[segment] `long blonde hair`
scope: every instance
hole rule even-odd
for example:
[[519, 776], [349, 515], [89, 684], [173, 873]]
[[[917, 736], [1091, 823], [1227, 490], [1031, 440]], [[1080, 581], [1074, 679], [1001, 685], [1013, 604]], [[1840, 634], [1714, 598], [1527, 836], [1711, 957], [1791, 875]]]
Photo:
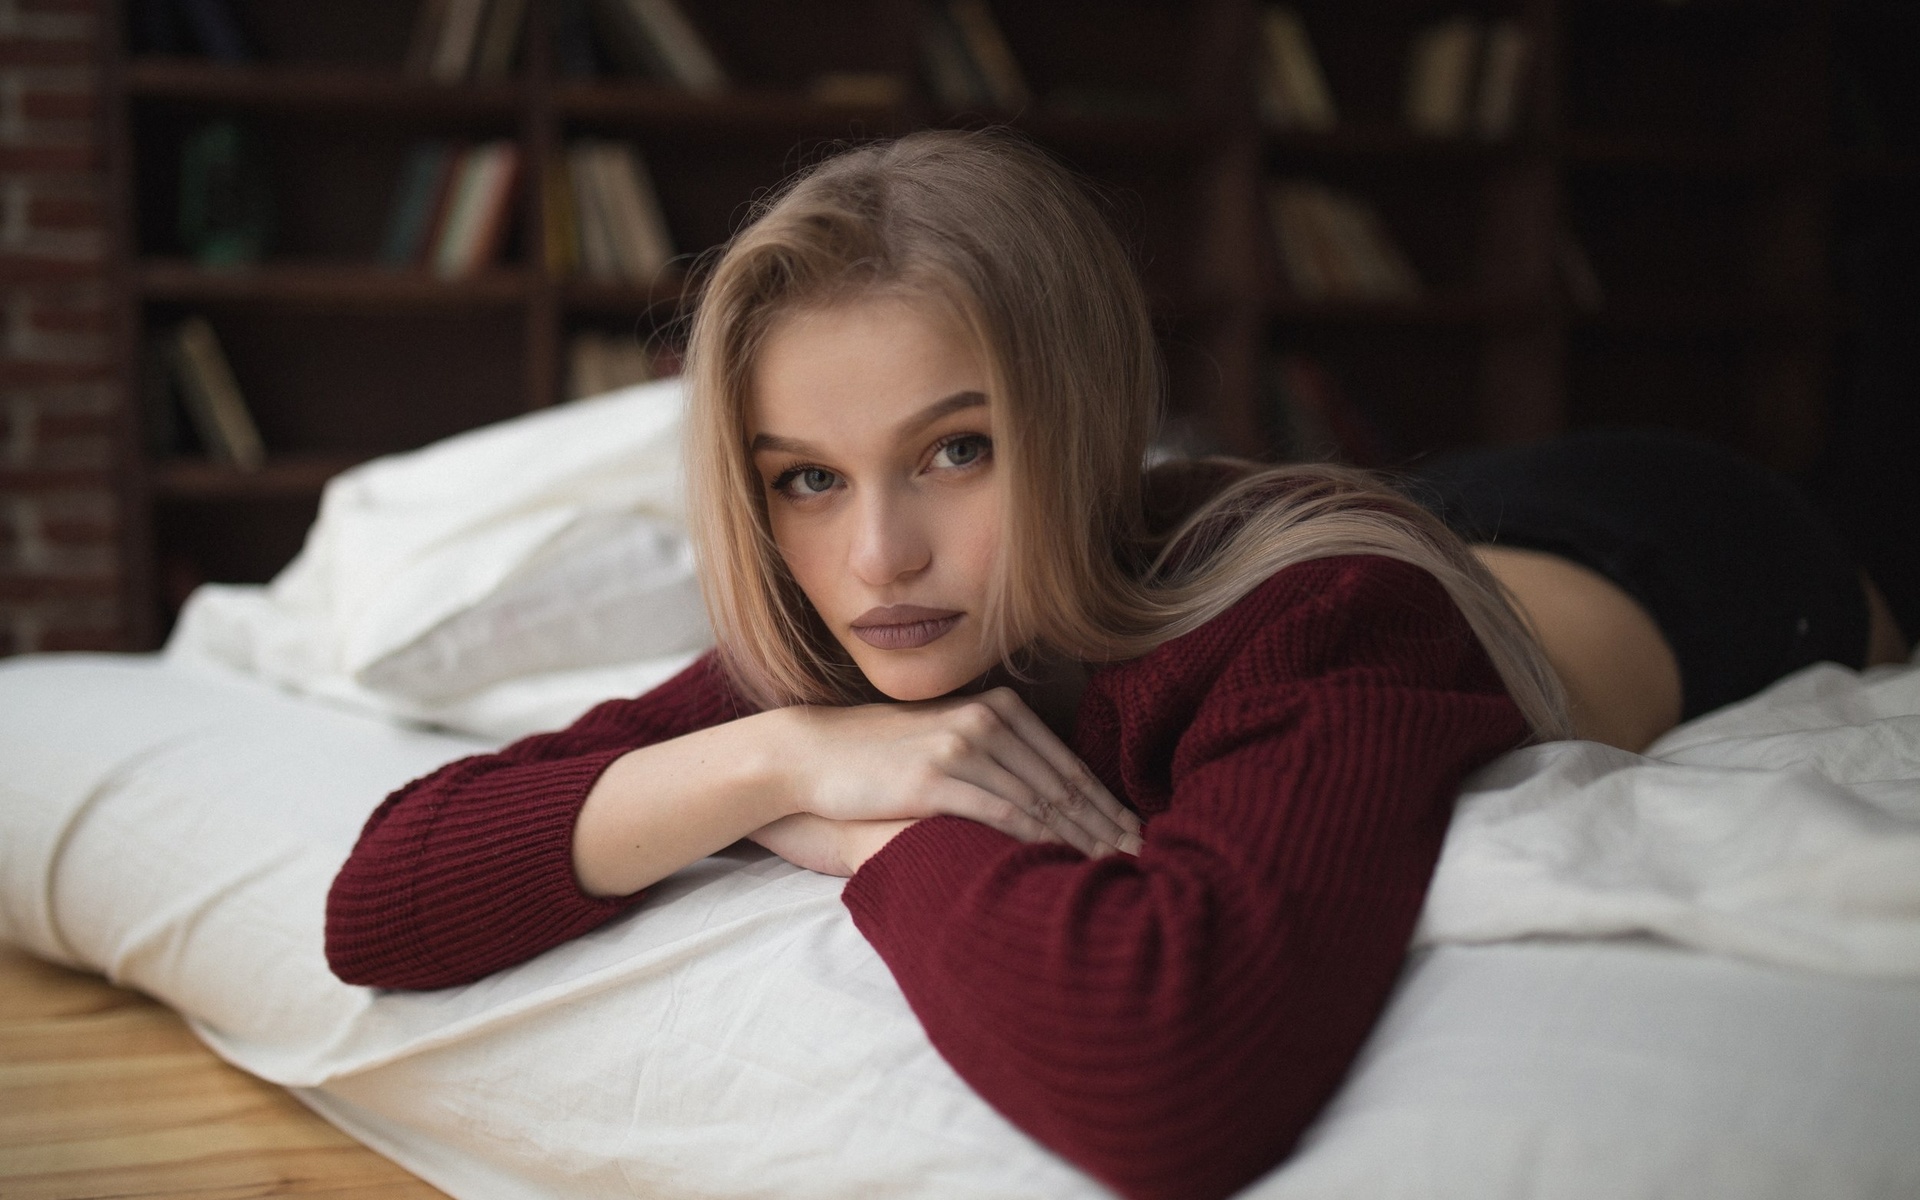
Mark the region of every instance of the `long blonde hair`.
[[761, 706], [856, 702], [872, 692], [788, 573], [770, 533], [763, 489], [747, 452], [749, 389], [758, 348], [776, 320], [795, 311], [885, 290], [938, 304], [980, 351], [987, 368], [1007, 539], [982, 625], [988, 642], [1015, 668], [1033, 650], [1096, 662], [1133, 658], [1203, 625], [1286, 565], [1335, 555], [1374, 554], [1405, 561], [1433, 575], [1457, 603], [1538, 737], [1565, 736], [1568, 728], [1561, 686], [1498, 584], [1462, 542], [1425, 511], [1366, 473], [1324, 465], [1249, 469], [1166, 534], [1155, 536], [1146, 523], [1142, 462], [1161, 413], [1163, 380], [1144, 292], [1126, 252], [1094, 201], [1063, 168], [1024, 141], [1000, 134], [927, 132], [843, 152], [819, 163], [764, 200], [706, 273], [690, 335], [688, 453], [692, 529], [720, 659], [739, 691]]

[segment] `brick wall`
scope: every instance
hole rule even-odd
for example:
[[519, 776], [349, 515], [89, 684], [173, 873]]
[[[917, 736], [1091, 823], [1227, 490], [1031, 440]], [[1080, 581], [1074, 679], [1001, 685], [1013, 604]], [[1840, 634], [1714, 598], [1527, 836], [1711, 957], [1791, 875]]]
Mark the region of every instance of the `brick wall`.
[[123, 396], [113, 359], [107, 269], [108, 239], [99, 103], [98, 40], [104, 0], [0, 0], [0, 654], [67, 649], [102, 649], [123, 646], [129, 636], [120, 555], [121, 511], [114, 474]]

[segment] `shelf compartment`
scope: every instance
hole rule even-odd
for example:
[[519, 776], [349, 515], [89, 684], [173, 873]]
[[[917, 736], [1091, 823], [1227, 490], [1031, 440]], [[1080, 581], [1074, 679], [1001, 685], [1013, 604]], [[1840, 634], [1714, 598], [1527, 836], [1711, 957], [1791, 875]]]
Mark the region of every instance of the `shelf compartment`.
[[444, 278], [426, 272], [390, 269], [372, 265], [316, 263], [275, 263], [244, 269], [209, 270], [185, 260], [158, 259], [145, 261], [139, 268], [138, 285], [145, 299], [181, 303], [265, 303], [295, 306], [358, 308], [398, 305], [413, 308], [451, 308], [502, 307], [522, 303], [530, 293], [531, 277], [524, 271], [497, 268], [461, 278]]
[[678, 88], [638, 82], [563, 83], [554, 89], [554, 108], [561, 119], [695, 138], [718, 133], [738, 134], [843, 136], [856, 127], [866, 135], [905, 132], [908, 116], [903, 108], [827, 104], [797, 93], [773, 90], [739, 89], [713, 96], [700, 96]]
[[224, 65], [195, 59], [152, 58], [130, 62], [125, 86], [132, 97], [204, 106], [311, 114], [380, 112], [421, 115], [516, 116], [525, 102], [525, 87], [515, 83], [479, 85], [442, 85], [406, 76], [394, 71], [348, 67]]
[[1543, 306], [1521, 299], [1441, 292], [1410, 300], [1343, 299], [1311, 300], [1281, 293], [1269, 296], [1264, 303], [1269, 322], [1280, 324], [1449, 328], [1517, 324], [1538, 317]]
[[319, 454], [291, 454], [275, 456], [258, 471], [244, 471], [205, 459], [176, 458], [154, 463], [150, 476], [150, 490], [157, 500], [175, 502], [223, 502], [318, 496], [328, 479], [367, 459], [365, 455]]

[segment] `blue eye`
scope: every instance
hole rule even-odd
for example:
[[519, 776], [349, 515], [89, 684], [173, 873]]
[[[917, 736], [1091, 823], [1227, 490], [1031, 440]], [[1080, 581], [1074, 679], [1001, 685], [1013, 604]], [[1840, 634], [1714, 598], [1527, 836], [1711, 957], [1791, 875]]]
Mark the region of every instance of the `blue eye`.
[[933, 463], [936, 467], [962, 468], [971, 466], [991, 458], [991, 440], [983, 435], [963, 434], [948, 440], [939, 447], [934, 456]]
[[772, 483], [773, 490], [798, 498], [815, 496], [831, 490], [839, 480], [833, 472], [817, 467], [797, 467], [781, 473]]

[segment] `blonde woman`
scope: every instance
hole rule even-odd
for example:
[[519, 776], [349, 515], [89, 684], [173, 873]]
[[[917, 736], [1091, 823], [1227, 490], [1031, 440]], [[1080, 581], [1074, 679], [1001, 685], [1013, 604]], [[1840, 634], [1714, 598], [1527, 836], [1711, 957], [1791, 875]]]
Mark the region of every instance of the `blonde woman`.
[[[1142, 474], [1162, 386], [1142, 291], [1119, 243], [1065, 172], [1024, 144], [980, 135], [924, 134], [830, 158], [775, 197], [723, 253], [708, 278], [690, 340], [689, 476], [715, 651], [652, 694], [603, 704], [568, 729], [455, 763], [399, 791], [373, 817], [329, 897], [328, 955], [344, 980], [408, 989], [456, 985], [525, 959], [623, 912], [649, 884], [743, 837], [810, 869], [851, 876], [844, 899], [944, 1055], [985, 1098], [1038, 1139], [1128, 1196], [1210, 1197], [1230, 1193], [1279, 1161], [1340, 1080], [1394, 982], [1462, 777], [1506, 749], [1572, 731], [1553, 655], [1598, 735], [1642, 742], [1678, 715], [1676, 668], [1656, 626], [1630, 594], [1586, 568], [1553, 556], [1491, 557], [1541, 619], [1544, 653], [1480, 558], [1425, 510], [1357, 472], [1213, 462]], [[1581, 636], [1561, 638], [1553, 616], [1573, 605]]]

